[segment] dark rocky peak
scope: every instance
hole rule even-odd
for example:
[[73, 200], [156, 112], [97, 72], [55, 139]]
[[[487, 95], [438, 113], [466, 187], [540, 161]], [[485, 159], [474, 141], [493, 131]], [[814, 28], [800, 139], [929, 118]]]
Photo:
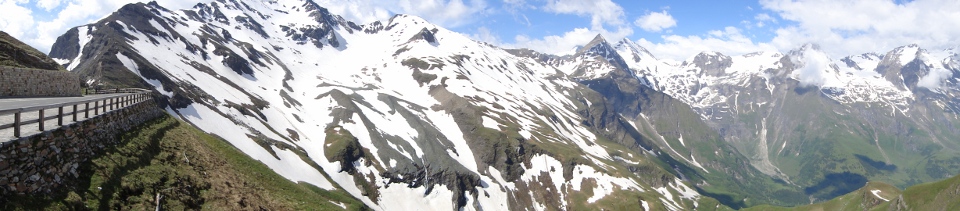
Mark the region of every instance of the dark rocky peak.
[[[332, 14], [325, 8], [312, 1], [306, 0], [302, 6], [304, 11], [318, 23], [318, 26], [302, 26], [294, 24], [280, 26], [282, 31], [286, 33], [285, 36], [296, 41], [300, 44], [305, 44], [310, 43], [319, 48], [323, 48], [327, 45], [341, 50], [345, 48], [346, 41], [338, 34], [344, 32], [352, 34], [356, 31], [364, 31], [368, 33], [375, 33], [378, 29], [366, 30], [361, 26], [346, 20], [340, 16]], [[297, 11], [301, 11], [299, 8]]]
[[578, 49], [575, 55], [579, 56], [580, 55], [593, 55], [606, 57], [606, 56], [616, 52], [614, 50], [611, 46], [604, 38], [602, 35], [598, 34], [594, 39], [582, 47]]
[[[181, 21], [164, 17], [160, 11], [170, 12], [168, 10], [156, 4], [150, 4], [136, 3], [126, 5], [116, 12], [94, 24], [95, 28], [103, 28], [108, 27], [114, 29], [117, 33], [122, 35], [127, 39], [133, 39], [133, 36], [126, 34], [123, 29], [135, 30], [148, 36], [154, 44], [159, 43], [154, 39], [182, 39], [181, 35], [171, 28], [170, 24], [177, 24]], [[151, 21], [157, 22], [155, 26]], [[124, 23], [119, 25], [118, 21]], [[154, 27], [158, 26], [162, 28]]]
[[381, 21], [376, 21], [371, 23], [361, 26], [363, 32], [369, 34], [374, 34], [384, 30], [385, 26], [384, 25]]
[[235, 0], [216, 0], [216, 2], [218, 2], [222, 4], [225, 9], [236, 10], [245, 10], [243, 9], [249, 10], [253, 10], [250, 7], [245, 5], [245, 3], [239, 2]]
[[911, 45], [901, 46], [889, 51], [884, 55], [882, 60], [881, 65], [890, 65], [897, 64], [900, 66], [906, 66], [906, 64], [912, 62], [917, 59], [920, 54], [925, 50], [921, 49], [917, 44], [909, 44]]
[[922, 61], [918, 59], [923, 51], [917, 44], [910, 44], [912, 45], [901, 46], [887, 52], [879, 64], [875, 71], [883, 76], [887, 80], [898, 86], [901, 90], [912, 89], [915, 85], [919, 77], [918, 75], [924, 75], [928, 72], [927, 67]]
[[167, 12], [171, 12], [171, 11], [161, 6], [155, 1], [151, 1], [146, 4], [151, 8], [161, 10]]
[[229, 19], [222, 13], [220, 5], [216, 2], [212, 2], [207, 4], [200, 3], [194, 6], [194, 8], [199, 17], [204, 20], [211, 20], [220, 22], [226, 24], [230, 25]]
[[[355, 31], [359, 31], [362, 30], [361, 26], [349, 21], [347, 21], [341, 16], [330, 13], [329, 10], [319, 5], [315, 2], [311, 0], [306, 0], [303, 6], [304, 8], [315, 21], [321, 24], [322, 27], [341, 27], [351, 34]], [[330, 26], [322, 26], [326, 24]]]
[[853, 68], [859, 70], [863, 70], [864, 68], [859, 66], [859, 64], [852, 60], [850, 56], [846, 57], [845, 57], [839, 61], [843, 62], [847, 67]]
[[80, 26], [72, 28], [65, 32], [63, 35], [59, 36], [51, 48], [49, 55], [54, 58], [63, 59], [72, 59], [76, 57], [80, 52], [79, 37], [79, 28], [84, 27], [91, 27], [88, 25], [84, 26]]
[[597, 57], [602, 58], [606, 60], [611, 64], [618, 68], [625, 69], [629, 69], [624, 60], [610, 44], [606, 41], [602, 35], [598, 34], [592, 41], [585, 45], [577, 51], [578, 52], [572, 56], [576, 58], [593, 57]]
[[680, 65], [687, 67], [691, 66], [700, 69], [700, 74], [703, 74], [711, 76], [720, 76], [725, 74], [725, 70], [731, 66], [732, 66], [732, 58], [728, 56], [718, 52], [702, 52], [690, 59], [690, 60], [685, 61]]
[[438, 41], [435, 34], [440, 30], [437, 28], [433, 28], [432, 30], [425, 27], [424, 27], [407, 42], [414, 42], [420, 40], [426, 41], [430, 44], [435, 46], [439, 45]]

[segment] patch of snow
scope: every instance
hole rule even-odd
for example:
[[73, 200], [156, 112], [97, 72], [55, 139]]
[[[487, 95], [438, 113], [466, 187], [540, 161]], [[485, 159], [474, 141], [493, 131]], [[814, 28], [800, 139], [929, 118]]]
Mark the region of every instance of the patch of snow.
[[914, 44], [915, 45], [912, 45], [904, 46], [898, 49], [897, 55], [899, 55], [898, 59], [899, 63], [901, 66], [905, 66], [909, 63], [916, 59], [918, 51], [919, 51], [919, 46]]
[[489, 128], [497, 130], [500, 130], [499, 127], [500, 124], [491, 118], [486, 116], [482, 116], [482, 122], [483, 126]]
[[871, 190], [871, 193], [878, 198], [885, 201], [889, 201], [889, 200], [879, 195], [878, 193], [882, 191], [880, 190]]
[[117, 53], [116, 56], [127, 69], [146, 81], [153, 86], [154, 86], [155, 90], [168, 97], [173, 97], [173, 93], [169, 91], [164, 90], [162, 83], [158, 80], [145, 78], [140, 71], [136, 62], [131, 59], [123, 54]]
[[381, 187], [379, 200], [376, 207], [380, 210], [424, 210], [424, 205], [428, 205], [434, 209], [439, 210], [444, 210], [455, 209], [455, 204], [452, 200], [454, 193], [443, 185], [435, 185], [430, 193], [426, 195], [427, 187], [423, 186], [414, 188], [410, 188], [403, 184], [393, 184], [386, 187]]
[[340, 202], [333, 201], [329, 201], [332, 203], [346, 210], [347, 209], [346, 205]]
[[488, 167], [488, 172], [490, 173], [490, 177], [491, 177], [496, 181], [498, 185], [505, 187], [512, 190], [517, 188], [515, 186], [512, 182], [508, 182], [504, 180], [500, 171], [491, 166]]
[[456, 149], [456, 154], [455, 154], [448, 150], [449, 155], [456, 160], [462, 165], [473, 172], [477, 173], [477, 163], [473, 153], [466, 141], [457, 123], [454, 121], [452, 116], [448, 114], [436, 111], [428, 110], [426, 112], [427, 116], [437, 129], [450, 141], [454, 144], [454, 149]]
[[72, 62], [70, 61], [72, 60], [68, 59], [52, 58], [54, 61], [61, 65], [62, 65]]
[[83, 50], [86, 44], [92, 39], [92, 35], [90, 34], [91, 30], [89, 28], [93, 27], [95, 32], [96, 28], [92, 26], [79, 26], [78, 29], [78, 38], [79, 52], [77, 56], [70, 61], [74, 61], [66, 68], [68, 71], [72, 71], [78, 66], [83, 55]]
[[665, 187], [660, 187], [658, 188], [654, 189], [664, 197], [660, 199], [668, 210], [675, 211], [682, 210], [682, 206], [677, 203], [674, 199], [673, 194]]
[[[185, 108], [176, 110], [185, 120], [192, 122], [201, 130], [210, 132], [226, 140], [246, 154], [261, 162], [282, 176], [293, 181], [301, 181], [306, 182], [326, 190], [332, 190], [336, 189], [319, 171], [302, 160], [296, 153], [271, 146], [271, 150], [275, 152], [278, 159], [261, 146], [246, 136], [249, 133], [229, 119], [225, 118], [209, 108], [202, 105], [192, 104]], [[228, 111], [232, 109], [223, 108], [219, 111]]]

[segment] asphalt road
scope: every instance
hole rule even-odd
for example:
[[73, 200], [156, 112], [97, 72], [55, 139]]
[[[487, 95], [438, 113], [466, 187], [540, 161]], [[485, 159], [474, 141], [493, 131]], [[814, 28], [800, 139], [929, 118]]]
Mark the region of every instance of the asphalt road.
[[[125, 95], [129, 93], [120, 93], [116, 94], [109, 94], [91, 95], [80, 97], [54, 97], [32, 98], [0, 98], [0, 113], [7, 110], [31, 107], [53, 105], [65, 103], [70, 103], [81, 102], [90, 100], [105, 99]], [[25, 137], [43, 132], [39, 130], [39, 123], [27, 124], [21, 126], [21, 137]], [[13, 128], [8, 128], [4, 129], [0, 129], [0, 142], [4, 142], [16, 139]], [[21, 121], [34, 120], [39, 118], [39, 111], [21, 112]], [[1, 125], [9, 124], [14, 122], [14, 114], [10, 113], [8, 114], [0, 114], [0, 126]], [[56, 119], [44, 121], [45, 131], [54, 130], [58, 128]], [[45, 109], [44, 116], [49, 117], [56, 116], [58, 112], [57, 108]], [[64, 125], [72, 124], [72, 116], [64, 115]], [[74, 111], [72, 106], [68, 106], [64, 107], [64, 114]], [[81, 112], [78, 116], [78, 121], [82, 121], [86, 119]], [[88, 113], [92, 119], [95, 116], [93, 110]], [[81, 104], [77, 109], [82, 111], [83, 105]], [[91, 103], [90, 107], [94, 107], [93, 103]], [[105, 113], [101, 110], [100, 114]], [[108, 111], [113, 111], [108, 108]]]
[[82, 102], [82, 101], [100, 99], [109, 98], [123, 95], [127, 95], [129, 93], [118, 93], [116, 94], [109, 94], [91, 95], [79, 97], [54, 97], [32, 98], [0, 98], [0, 111], [9, 109], [20, 108], [35, 106], [40, 106], [57, 104], [61, 103]]

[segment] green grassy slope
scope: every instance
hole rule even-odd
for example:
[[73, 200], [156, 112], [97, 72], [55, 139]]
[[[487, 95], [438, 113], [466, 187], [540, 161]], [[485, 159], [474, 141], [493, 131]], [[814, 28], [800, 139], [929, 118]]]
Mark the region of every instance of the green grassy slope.
[[904, 190], [902, 195], [896, 199], [892, 199], [887, 207], [888, 210], [960, 210], [960, 174], [948, 179], [936, 182], [922, 184], [913, 186]]
[[204, 133], [186, 123], [167, 116], [143, 124], [120, 137], [126, 141], [121, 145], [110, 147], [102, 154], [81, 166], [81, 181], [62, 193], [39, 197], [20, 196], [0, 204], [0, 210], [80, 210], [97, 209], [144, 210], [156, 208], [158, 196], [162, 210], [204, 209], [223, 210], [343, 210], [365, 210], [363, 204], [345, 192], [324, 190], [310, 185], [292, 182], [275, 173], [265, 165], [249, 157], [224, 141]]
[[834, 210], [960, 210], [960, 175], [945, 180], [912, 186], [902, 191], [891, 185], [879, 182], [869, 182], [863, 187], [857, 190], [825, 202], [795, 207], [778, 207], [766, 205], [751, 207], [745, 210], [786, 210], [809, 211]]
[[895, 187], [886, 183], [876, 182], [869, 182], [863, 187], [857, 190], [827, 201], [819, 203], [795, 207], [778, 207], [766, 205], [752, 207], [744, 210], [793, 210], [804, 211], [841, 210], [869, 210], [881, 207], [880, 205], [890, 203], [886, 201], [895, 198], [902, 192]]

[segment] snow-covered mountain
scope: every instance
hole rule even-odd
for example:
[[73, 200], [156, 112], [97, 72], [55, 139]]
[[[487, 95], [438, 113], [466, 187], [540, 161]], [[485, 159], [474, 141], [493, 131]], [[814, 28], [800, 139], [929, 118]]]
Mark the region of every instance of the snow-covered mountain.
[[[622, 40], [613, 45], [592, 45], [599, 42], [595, 40], [585, 46], [614, 46], [617, 54], [611, 54], [599, 48], [596, 59], [580, 59], [575, 55], [549, 57], [538, 55], [532, 58], [554, 58], [545, 61], [604, 95], [617, 107], [630, 107], [631, 103], [618, 103], [618, 96], [637, 96], [642, 94], [620, 92], [635, 83], [660, 92], [689, 106], [710, 129], [719, 133], [720, 139], [730, 144], [749, 158], [754, 167], [789, 184], [804, 187], [804, 191], [814, 201], [838, 196], [846, 190], [831, 192], [825, 190], [845, 185], [856, 186], [867, 180], [889, 181], [902, 187], [922, 182], [945, 178], [958, 172], [954, 170], [940, 171], [960, 167], [959, 143], [960, 107], [958, 97], [960, 69], [956, 69], [958, 55], [953, 49], [930, 51], [911, 45], [894, 49], [884, 55], [869, 53], [834, 60], [812, 43], [786, 53], [762, 52], [731, 56], [715, 52], [704, 52], [680, 62], [658, 59], [641, 46], [629, 40]], [[679, 149], [672, 156], [696, 167], [708, 150], [696, 150], [702, 143], [689, 148], [683, 142], [690, 132], [678, 131], [666, 133], [654, 131], [645, 135], [667, 137], [657, 145], [669, 150]], [[636, 82], [604, 81], [610, 73], [616, 73], [619, 67], [625, 78], [636, 77]], [[676, 113], [652, 122], [661, 124], [684, 118]], [[683, 125], [684, 121], [675, 121], [676, 128], [698, 128], [693, 125]], [[522, 50], [514, 50], [515, 55], [532, 57]], [[648, 115], [629, 119], [635, 121], [649, 120]], [[617, 84], [615, 89], [606, 88], [603, 84]], [[557, 58], [566, 58], [570, 63], [556, 62]], [[608, 66], [597, 65], [597, 61], [608, 61]], [[669, 139], [678, 140], [680, 146], [673, 145]], [[621, 110], [621, 115], [630, 114]], [[842, 181], [831, 185], [831, 181]], [[693, 140], [710, 139], [702, 137]]]
[[654, 144], [644, 148], [612, 141], [613, 133], [636, 133], [635, 129], [612, 123], [618, 120], [600, 94], [575, 81], [555, 67], [532, 59], [514, 56], [503, 49], [475, 41], [414, 16], [398, 15], [385, 22], [358, 24], [347, 21], [308, 0], [256, 1], [222, 0], [179, 11], [168, 10], [155, 3], [128, 5], [96, 23], [75, 28], [59, 38], [51, 53], [73, 71], [82, 74], [89, 84], [145, 86], [156, 90], [168, 112], [209, 133], [215, 134], [289, 179], [304, 182], [329, 191], [345, 191], [375, 209], [407, 208], [427, 206], [437, 209], [601, 209], [624, 197], [637, 198], [623, 203], [652, 208], [674, 210], [719, 205], [715, 199], [703, 197], [656, 156], [660, 151]]
[[[641, 47], [626, 39], [616, 44], [618, 53], [625, 58], [630, 69], [649, 87], [667, 94], [689, 105], [730, 143], [750, 158], [755, 167], [768, 174], [801, 186], [814, 186], [828, 175], [849, 172], [871, 179], [892, 181], [901, 186], [943, 178], [959, 172], [934, 170], [942, 168], [951, 169], [958, 166], [960, 160], [954, 151], [959, 150], [960, 98], [960, 69], [956, 68], [958, 55], [954, 49], [931, 51], [912, 45], [897, 48], [883, 55], [870, 53], [834, 60], [814, 45], [806, 45], [787, 53], [761, 52], [735, 56], [729, 56], [714, 52], [703, 52], [678, 64], [658, 60]], [[936, 155], [931, 158], [917, 154]], [[883, 169], [898, 169], [883, 173]]]
[[[218, 0], [174, 12], [154, 3], [128, 5], [98, 22], [73, 28], [57, 40], [49, 54], [92, 85], [136, 86], [154, 89], [168, 113], [220, 137], [290, 180], [303, 182], [328, 191], [344, 191], [376, 210], [427, 208], [481, 210], [591, 210], [630, 207], [677, 210], [725, 206], [736, 208], [758, 204], [796, 205], [824, 199], [820, 191], [848, 184], [817, 184], [833, 174], [842, 172], [888, 180], [899, 185], [928, 181], [945, 174], [957, 174], [958, 129], [960, 58], [953, 50], [933, 53], [910, 45], [883, 55], [865, 54], [834, 61], [812, 44], [787, 53], [764, 52], [735, 56], [706, 51], [680, 63], [662, 61], [629, 39], [611, 44], [600, 35], [570, 55], [551, 55], [524, 49], [504, 49], [474, 40], [411, 15], [396, 15], [388, 21], [361, 24], [350, 22], [309, 0]], [[941, 157], [936, 162], [908, 167], [920, 152]]]

